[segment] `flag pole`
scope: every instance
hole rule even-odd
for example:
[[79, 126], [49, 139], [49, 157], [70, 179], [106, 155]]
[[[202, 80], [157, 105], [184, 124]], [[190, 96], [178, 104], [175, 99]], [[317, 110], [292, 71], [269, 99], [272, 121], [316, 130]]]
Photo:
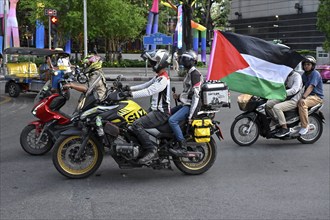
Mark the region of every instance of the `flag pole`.
[[216, 30], [214, 30], [214, 34], [213, 39], [211, 53], [209, 59], [208, 73], [207, 74], [206, 80], [209, 80], [211, 75], [212, 66], [213, 66], [214, 57], [215, 49], [217, 41], [217, 35], [218, 31]]

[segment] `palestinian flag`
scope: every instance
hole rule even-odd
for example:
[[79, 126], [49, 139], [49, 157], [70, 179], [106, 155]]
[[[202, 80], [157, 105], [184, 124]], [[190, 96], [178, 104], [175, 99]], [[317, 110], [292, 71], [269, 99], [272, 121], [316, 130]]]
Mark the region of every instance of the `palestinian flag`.
[[253, 95], [269, 99], [274, 99], [285, 100], [286, 94], [284, 82], [291, 71], [303, 60], [302, 56], [283, 45], [276, 45], [254, 37], [236, 34], [228, 32], [215, 31], [210, 58], [210, 63], [208, 71], [207, 80], [220, 80], [226, 82], [230, 90]]

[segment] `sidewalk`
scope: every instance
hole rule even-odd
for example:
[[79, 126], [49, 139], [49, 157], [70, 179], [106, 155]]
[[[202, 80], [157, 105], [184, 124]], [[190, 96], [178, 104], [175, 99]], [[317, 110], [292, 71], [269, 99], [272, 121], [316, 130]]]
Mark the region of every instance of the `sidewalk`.
[[[105, 77], [107, 81], [111, 81], [115, 80], [118, 75], [122, 75], [122, 80], [125, 81], [147, 81], [151, 79], [151, 78], [155, 76], [155, 73], [149, 68], [147, 69], [147, 73], [145, 68], [109, 68], [105, 67], [107, 68], [103, 68], [104, 74], [105, 72]], [[171, 70], [169, 74], [170, 74], [171, 81], [183, 81], [184, 77], [179, 77], [175, 70]], [[207, 68], [198, 68], [204, 76], [206, 76], [207, 70]], [[0, 81], [4, 80], [4, 75], [0, 74]]]
[[[125, 81], [147, 81], [154, 77], [155, 73], [149, 68], [147, 69], [147, 73], [145, 68], [103, 68], [107, 81], [111, 81], [115, 79], [118, 75], [123, 75], [122, 80]], [[171, 70], [169, 74], [171, 79], [171, 81], [183, 81], [184, 77], [182, 77], [178, 76], [177, 72], [173, 70]], [[207, 70], [207, 68], [198, 68], [204, 76], [206, 76]]]

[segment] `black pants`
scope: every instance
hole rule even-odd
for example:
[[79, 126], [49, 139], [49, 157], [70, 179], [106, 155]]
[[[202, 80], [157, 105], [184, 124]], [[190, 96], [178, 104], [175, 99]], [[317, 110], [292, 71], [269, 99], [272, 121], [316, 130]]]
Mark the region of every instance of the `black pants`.
[[132, 127], [144, 149], [148, 150], [157, 148], [152, 143], [149, 138], [149, 134], [145, 131], [145, 129], [152, 128], [162, 125], [166, 123], [169, 117], [169, 114], [161, 112], [162, 111], [151, 111], [146, 115], [140, 118], [133, 122]]

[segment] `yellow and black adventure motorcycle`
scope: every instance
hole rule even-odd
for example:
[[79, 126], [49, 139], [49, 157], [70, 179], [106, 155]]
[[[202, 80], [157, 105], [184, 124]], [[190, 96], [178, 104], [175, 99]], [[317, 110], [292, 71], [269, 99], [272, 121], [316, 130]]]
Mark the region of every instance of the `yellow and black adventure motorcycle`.
[[[210, 169], [216, 160], [217, 148], [215, 141], [212, 136], [214, 133], [220, 140], [222, 136], [218, 122], [214, 120], [215, 113], [219, 111], [221, 107], [229, 106], [228, 88], [221, 82], [206, 82], [203, 88], [203, 103], [192, 125], [188, 127], [188, 123], [183, 123], [182, 128], [188, 138], [187, 145], [187, 152], [182, 156], [178, 157], [173, 155], [169, 152], [169, 148], [176, 144], [175, 137], [167, 123], [159, 127], [152, 129], [146, 129], [150, 136], [150, 138], [158, 150], [158, 157], [146, 165], [142, 165], [137, 163], [143, 152], [141, 145], [136, 135], [131, 129], [131, 124], [137, 119], [145, 115], [146, 111], [133, 100], [127, 100], [120, 95], [122, 91], [120, 89], [110, 92], [107, 99], [108, 105], [100, 105], [81, 113], [78, 125], [61, 133], [54, 146], [53, 151], [53, 161], [54, 165], [59, 172], [65, 176], [71, 178], [83, 178], [91, 175], [100, 167], [105, 152], [109, 152], [120, 168], [133, 168], [145, 166], [156, 169], [171, 169], [171, 159], [176, 167], [184, 173], [194, 175], [201, 174]], [[220, 101], [215, 105], [210, 105], [213, 96], [217, 96]]]

